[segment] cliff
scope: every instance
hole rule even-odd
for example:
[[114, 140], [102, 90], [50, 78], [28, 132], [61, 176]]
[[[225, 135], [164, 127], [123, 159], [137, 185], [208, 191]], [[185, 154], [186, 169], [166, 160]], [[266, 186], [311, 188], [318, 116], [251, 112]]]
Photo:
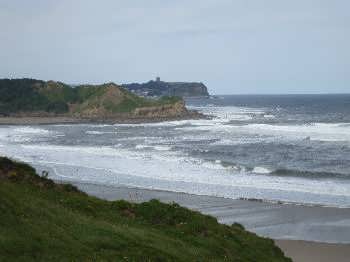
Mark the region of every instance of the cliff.
[[168, 84], [170, 88], [170, 95], [176, 96], [187, 97], [205, 96], [209, 96], [209, 94], [207, 88], [203, 83], [199, 83], [193, 82], [194, 83], [176, 82], [171, 82], [173, 83], [168, 83]]
[[131, 92], [113, 83], [108, 83], [100, 85], [81, 85], [74, 87], [68, 85], [61, 82], [36, 80], [32, 79], [4, 79], [0, 81], [0, 115], [7, 116], [31, 116], [35, 117], [46, 116], [68, 116], [78, 118], [98, 119], [115, 118], [157, 118], [186, 117], [194, 114], [189, 112], [181, 98], [177, 97], [162, 97], [158, 99], [148, 99], [138, 96]]
[[167, 104], [159, 106], [148, 107], [144, 107], [136, 108], [133, 113], [134, 117], [145, 117], [150, 118], [154, 117], [158, 118], [167, 117], [180, 117], [180, 116], [189, 114], [189, 111], [187, 110], [183, 101], [180, 101], [173, 104]]
[[166, 82], [158, 80], [156, 81], [150, 81], [146, 83], [137, 83], [127, 84], [121, 85], [130, 91], [139, 95], [146, 96], [171, 96], [190, 97], [194, 97], [209, 96], [207, 88], [203, 83], [195, 82]]

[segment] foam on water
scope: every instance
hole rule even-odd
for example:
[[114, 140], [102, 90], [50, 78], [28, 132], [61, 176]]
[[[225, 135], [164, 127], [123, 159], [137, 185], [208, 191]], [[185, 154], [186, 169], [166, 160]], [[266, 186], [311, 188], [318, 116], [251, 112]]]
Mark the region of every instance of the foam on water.
[[[279, 166], [264, 162], [258, 163], [252, 158], [250, 163], [240, 162], [238, 157], [248, 149], [259, 151], [259, 146], [263, 144], [294, 146], [299, 140], [299, 144], [309, 144], [315, 140], [331, 144], [350, 141], [350, 125], [346, 123], [319, 123], [307, 124], [274, 122], [276, 117], [264, 108], [249, 108], [230, 106], [204, 106], [195, 108], [214, 117], [210, 119], [186, 120], [154, 123], [103, 125], [56, 125], [43, 128], [35, 127], [0, 127], [0, 153], [43, 166], [53, 167], [56, 175], [65, 180], [87, 181], [93, 183], [123, 185], [196, 194], [219, 196], [231, 198], [252, 198], [291, 202], [323, 204], [345, 207], [350, 205], [350, 180], [328, 173], [324, 177], [322, 172], [316, 174], [321, 179], [313, 179], [308, 176], [313, 172], [305, 173], [298, 170], [290, 171], [283, 166], [283, 170], [278, 170]], [[54, 138], [59, 135], [67, 135], [63, 143]], [[240, 146], [240, 150], [231, 155], [231, 151]], [[225, 160], [220, 152], [228, 153]], [[113, 139], [108, 134], [114, 133]]]
[[139, 144], [135, 146], [135, 149], [141, 149], [150, 148], [148, 147], [150, 146], [144, 145]]
[[[67, 166], [75, 167], [66, 175], [71, 179], [81, 180], [99, 183], [116, 184], [127, 181], [127, 185], [148, 188], [151, 181], [152, 188], [164, 190], [171, 190], [210, 195], [235, 198], [243, 197], [254, 198], [260, 198], [267, 195], [271, 198], [280, 200], [282, 194], [285, 201], [296, 201], [295, 196], [298, 191], [311, 202], [319, 202], [319, 195], [327, 195], [333, 198], [350, 199], [349, 184], [330, 180], [314, 181], [301, 178], [295, 178], [267, 177], [259, 174], [265, 173], [265, 169], [257, 167], [250, 173], [238, 171], [231, 168], [224, 167], [220, 161], [210, 162], [161, 151], [149, 153], [109, 147], [58, 146], [48, 145], [23, 145], [14, 147], [9, 147], [4, 150], [6, 154], [34, 163], [51, 166], [65, 170]], [[80, 172], [87, 168], [96, 172]], [[324, 188], [333, 188], [325, 194]], [[102, 175], [95, 170], [103, 170]], [[179, 186], [174, 189], [174, 185]]]
[[267, 168], [263, 167], [254, 167], [252, 171], [253, 173], [262, 174], [270, 174], [272, 171]]
[[343, 123], [312, 123], [307, 125], [280, 125], [258, 124], [251, 124], [241, 127], [248, 131], [256, 133], [263, 134], [293, 137], [299, 139], [306, 138], [310, 138], [311, 140], [326, 141], [350, 141], [350, 126]]
[[206, 106], [204, 107], [193, 107], [191, 108], [197, 110], [207, 115], [213, 116], [217, 119], [215, 120], [220, 120], [220, 122], [227, 122], [235, 120], [244, 121], [248, 121], [252, 119], [254, 115], [259, 115], [263, 116], [265, 113], [264, 109], [249, 108], [245, 107], [225, 106], [226, 107], [220, 106]]
[[36, 128], [25, 126], [26, 127], [22, 127], [16, 128], [12, 131], [16, 133], [35, 134], [42, 134], [46, 135], [50, 133], [50, 131], [42, 128]]
[[158, 151], [169, 151], [173, 148], [171, 146], [161, 145], [149, 145], [139, 144], [135, 146], [135, 149], [143, 150], [144, 149], [152, 149]]
[[0, 142], [4, 142], [25, 143], [30, 142], [34, 140], [39, 137], [40, 138], [47, 138], [53, 136], [61, 136], [65, 135], [58, 132], [54, 132], [43, 128], [23, 126], [24, 127], [0, 127]]
[[174, 121], [166, 121], [162, 122], [146, 123], [134, 123], [136, 124], [130, 123], [120, 123], [114, 124], [114, 126], [119, 127], [159, 127], [174, 126], [190, 124], [189, 123], [194, 120], [178, 120]]
[[168, 151], [172, 149], [172, 147], [170, 146], [161, 145], [157, 145], [153, 147], [155, 150], [160, 151]]
[[233, 120], [246, 121], [251, 120], [253, 115], [259, 115], [264, 116], [265, 112], [260, 109], [249, 108], [231, 107], [194, 107], [188, 106], [189, 109], [195, 109], [207, 115], [215, 117], [214, 119], [209, 120], [205, 119], [185, 120], [166, 121], [162, 122], [148, 123], [141, 123], [131, 124], [127, 123], [123, 124], [116, 124], [113, 126], [120, 127], [163, 127], [186, 126], [190, 125], [193, 126], [211, 126], [215, 125], [219, 123], [226, 123]]
[[[227, 135], [240, 133], [253, 134], [260, 136], [272, 137], [275, 139], [286, 138], [284, 139], [302, 140], [304, 139], [309, 140], [329, 142], [350, 142], [350, 126], [346, 125], [343, 123], [334, 123], [330, 124], [322, 123], [313, 123], [301, 125], [284, 125], [262, 124], [254, 124], [238, 125], [216, 122], [211, 125], [185, 126], [176, 129], [185, 131], [207, 131], [216, 134], [219, 132]], [[227, 139], [218, 143], [225, 143], [225, 141], [229, 144], [244, 143], [244, 139], [240, 141]], [[256, 140], [256, 142], [262, 142], [255, 138], [246, 138], [249, 139]]]
[[109, 134], [113, 134], [116, 132], [109, 132], [97, 131], [93, 130], [89, 130], [85, 132], [86, 134], [93, 135], [100, 135]]

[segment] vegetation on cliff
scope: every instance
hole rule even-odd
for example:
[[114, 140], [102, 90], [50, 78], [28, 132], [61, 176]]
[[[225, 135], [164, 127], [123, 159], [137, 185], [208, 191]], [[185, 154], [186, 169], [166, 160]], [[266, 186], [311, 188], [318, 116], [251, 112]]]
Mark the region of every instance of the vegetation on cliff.
[[215, 218], [208, 216], [183, 208], [176, 204], [164, 204], [156, 200], [139, 204], [130, 203], [125, 201], [106, 201], [89, 196], [70, 185], [56, 184], [44, 176], [38, 176], [33, 168], [25, 164], [15, 162], [6, 158], [0, 158], [0, 257], [2, 261], [138, 261], [264, 261], [290, 261], [283, 254], [279, 248], [275, 246], [272, 240], [259, 237], [244, 230], [243, 226], [236, 224], [230, 226], [218, 224]]
[[207, 88], [203, 83], [195, 82], [166, 82], [158, 80], [154, 81], [150, 81], [145, 83], [134, 83], [121, 85], [125, 88], [129, 90], [138, 94], [141, 94], [149, 96], [169, 96], [190, 97], [205, 96], [209, 96]]
[[114, 114], [129, 113], [140, 107], [152, 107], [164, 105], [172, 105], [182, 100], [176, 97], [170, 98], [165, 97], [158, 100], [151, 100], [140, 97], [113, 83], [109, 83], [100, 85], [81, 85], [76, 87], [72, 87], [66, 84], [60, 82], [35, 80], [36, 79], [0, 79], [0, 115], [39, 113], [60, 114], [66, 114], [71, 116], [88, 117], [99, 117], [110, 116]]

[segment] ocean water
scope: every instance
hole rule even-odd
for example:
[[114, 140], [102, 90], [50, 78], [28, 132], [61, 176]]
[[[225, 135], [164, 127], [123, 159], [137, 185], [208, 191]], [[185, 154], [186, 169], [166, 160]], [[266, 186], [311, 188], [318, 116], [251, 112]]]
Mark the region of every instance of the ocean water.
[[9, 156], [29, 162], [40, 170], [49, 170], [52, 178], [68, 181], [82, 181], [96, 184], [119, 185], [223, 197], [237, 199], [244, 198], [302, 204], [350, 207], [350, 95], [269, 95], [264, 96], [222, 96], [207, 98], [187, 99], [187, 105], [213, 117], [211, 119], [174, 121], [160, 123], [100, 125], [88, 124], [66, 125], [18, 126], [0, 126], [0, 154]]

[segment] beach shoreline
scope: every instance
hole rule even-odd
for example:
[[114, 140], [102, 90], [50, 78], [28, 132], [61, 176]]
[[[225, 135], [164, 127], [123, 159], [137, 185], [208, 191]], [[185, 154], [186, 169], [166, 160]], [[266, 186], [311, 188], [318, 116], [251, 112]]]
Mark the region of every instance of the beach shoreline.
[[261, 236], [274, 239], [276, 244], [284, 251], [287, 256], [292, 258], [295, 262], [313, 262], [333, 261], [342, 262], [348, 261], [350, 254], [350, 208], [344, 208], [313, 206], [307, 206], [288, 204], [269, 203], [246, 200], [238, 200], [209, 196], [193, 195], [185, 193], [181, 193], [128, 187], [120, 185], [120, 186], [99, 185], [75, 181], [70, 182], [83, 191], [90, 195], [108, 200], [118, 200], [122, 199], [134, 202], [142, 202], [157, 199], [165, 203], [175, 202], [185, 207], [216, 217], [220, 223], [230, 224], [237, 222], [243, 224], [246, 229]]
[[122, 199], [134, 202], [144, 202], [153, 199], [157, 199], [167, 203], [174, 202], [191, 209], [216, 217], [219, 222], [230, 225], [236, 222], [243, 224], [249, 230], [263, 236], [275, 239], [296, 240], [301, 240], [315, 242], [342, 244], [350, 244], [350, 208], [344, 208], [317, 206], [287, 204], [283, 204], [224, 198], [220, 197], [200, 195], [195, 195], [184, 193], [129, 187], [121, 185], [118, 186], [94, 184], [77, 181], [63, 181], [55, 180], [58, 182], [71, 183], [88, 194], [100, 198], [113, 201]]
[[331, 261], [342, 262], [348, 262], [350, 254], [350, 244], [340, 244], [316, 242], [296, 240], [275, 240], [275, 244], [283, 251], [286, 256], [292, 258], [296, 262], [327, 262]]
[[150, 123], [154, 123], [168, 121], [190, 120], [203, 119], [207, 119], [210, 117], [194, 111], [189, 113], [188, 115], [177, 116], [161, 117], [132, 117], [98, 118], [79, 118], [67, 116], [27, 116], [19, 117], [15, 116], [5, 117], [0, 117], [0, 126], [7, 125], [45, 125], [68, 124], [133, 124]]

